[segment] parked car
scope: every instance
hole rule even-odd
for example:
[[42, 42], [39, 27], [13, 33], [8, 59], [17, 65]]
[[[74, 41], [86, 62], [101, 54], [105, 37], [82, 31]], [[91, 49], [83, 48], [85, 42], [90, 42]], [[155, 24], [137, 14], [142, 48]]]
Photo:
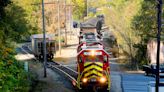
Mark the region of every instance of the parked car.
[[[149, 65], [143, 65], [143, 71], [145, 71], [145, 74], [146, 76], [151, 75], [155, 76], [157, 72], [156, 65], [157, 64], [151, 64]], [[160, 64], [160, 69], [159, 70], [160, 76], [164, 76], [164, 64]]]

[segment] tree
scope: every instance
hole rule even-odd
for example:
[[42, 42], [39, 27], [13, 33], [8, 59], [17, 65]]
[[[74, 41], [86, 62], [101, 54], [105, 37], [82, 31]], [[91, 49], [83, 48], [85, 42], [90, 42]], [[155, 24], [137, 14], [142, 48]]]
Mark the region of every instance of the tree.
[[11, 2], [8, 0], [1, 0], [0, 3], [0, 18], [1, 16], [0, 23], [0, 57], [1, 55], [0, 62], [0, 92], [28, 92], [30, 87], [30, 80], [28, 80], [28, 73], [25, 72], [23, 68], [23, 65], [15, 59], [14, 54], [15, 56], [15, 52], [14, 43], [18, 42], [22, 40], [24, 36], [27, 36], [32, 33], [30, 30], [34, 30], [36, 27], [37, 29], [36, 25], [33, 25], [34, 22], [31, 23], [31, 22], [33, 18], [29, 16], [31, 16], [33, 7], [29, 4], [27, 4], [27, 1], [23, 2], [20, 0], [12, 0], [12, 2]]
[[73, 6], [74, 4], [73, 13], [74, 19], [75, 19], [79, 20], [84, 18], [85, 17], [86, 7], [85, 0], [72, 0]]
[[[95, 17], [93, 16], [103, 13], [101, 11], [97, 11], [97, 9], [101, 8], [108, 7], [108, 3], [110, 3], [106, 0], [72, 0], [72, 2], [74, 5], [73, 11], [73, 15], [75, 20], [82, 20], [86, 17], [87, 9], [87, 7], [89, 12], [88, 11], [88, 17]], [[91, 11], [96, 11], [94, 12], [90, 12]], [[87, 6], [88, 4], [88, 7]]]
[[156, 1], [154, 0], [115, 0], [110, 2], [110, 6], [112, 6], [108, 9], [106, 9], [106, 17], [107, 23], [110, 27], [111, 29], [114, 33], [117, 39], [117, 41], [123, 52], [127, 54], [128, 57], [131, 57], [130, 61], [132, 64], [132, 66], [147, 64], [148, 62], [147, 55], [146, 57], [147, 51], [147, 44], [149, 40], [156, 37], [157, 29], [157, 24], [156, 20], [157, 16], [156, 5]]
[[156, 1], [152, 0], [144, 0], [144, 1], [141, 6], [142, 6], [139, 12], [135, 17], [134, 15], [134, 18], [132, 22], [132, 28], [140, 33], [137, 34], [141, 37], [139, 38], [141, 38], [140, 43], [136, 44], [135, 47], [138, 48], [137, 54], [136, 57], [140, 64], [148, 64], [147, 53], [146, 54], [147, 50], [147, 44], [150, 39], [155, 38], [156, 38], [157, 30], [157, 21], [156, 23], [157, 15], [156, 17], [157, 13], [156, 6]]
[[0, 28], [3, 32], [4, 33], [3, 40], [4, 42], [6, 38], [7, 40], [22, 41], [20, 40], [24, 39], [31, 34], [36, 33], [38, 28], [37, 21], [33, 16], [32, 18], [32, 14], [34, 10], [35, 6], [31, 6], [32, 0], [30, 4], [30, 0], [22, 2], [23, 1], [17, 0], [13, 0], [9, 5], [5, 7], [4, 16], [2, 16], [3, 18], [0, 22], [1, 26]]
[[114, 34], [117, 40], [117, 42], [120, 48], [124, 54], [126, 57], [127, 55], [127, 59], [130, 59], [130, 64], [134, 65], [135, 67], [137, 64], [137, 62], [135, 58], [137, 50], [138, 49], [134, 48], [134, 45], [139, 43], [141, 39], [139, 35], [138, 36], [138, 31], [132, 29], [132, 22], [135, 15], [137, 15], [141, 7], [142, 0], [115, 0], [110, 2], [110, 8], [106, 8], [104, 11], [105, 13], [106, 23], [109, 25], [110, 29]]
[[1, 0], [0, 3], [0, 21], [2, 19], [2, 15], [3, 17], [5, 13], [4, 12], [4, 7], [6, 7], [10, 2], [10, 0]]

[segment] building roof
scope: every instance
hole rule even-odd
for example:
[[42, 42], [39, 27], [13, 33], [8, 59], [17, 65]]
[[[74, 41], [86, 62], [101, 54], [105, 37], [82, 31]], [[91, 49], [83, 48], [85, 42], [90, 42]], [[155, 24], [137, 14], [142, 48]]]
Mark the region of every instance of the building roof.
[[[43, 38], [43, 34], [35, 34], [31, 36], [31, 39], [39, 38]], [[46, 34], [46, 38], [54, 38], [55, 36], [55, 34]]]

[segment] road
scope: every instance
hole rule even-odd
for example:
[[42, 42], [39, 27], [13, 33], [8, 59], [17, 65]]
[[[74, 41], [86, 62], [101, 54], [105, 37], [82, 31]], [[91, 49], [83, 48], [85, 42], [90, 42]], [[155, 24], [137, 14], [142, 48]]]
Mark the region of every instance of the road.
[[121, 81], [121, 76], [120, 67], [118, 63], [116, 63], [116, 60], [110, 60], [110, 65], [111, 69], [110, 67], [111, 71], [111, 77], [112, 83], [111, 92], [122, 92]]
[[[122, 82], [123, 92], [150, 92], [148, 90], [149, 84], [148, 86], [149, 83], [154, 81], [155, 83], [155, 78], [151, 76], [145, 76], [145, 75], [141, 73], [142, 74], [138, 73], [137, 74], [135, 73], [124, 73], [120, 76], [122, 77]], [[160, 82], [164, 82], [164, 79], [162, 78], [161, 77]]]
[[121, 75], [122, 77], [122, 81], [123, 91], [126, 92], [148, 92], [148, 84], [150, 81], [154, 81], [154, 78], [152, 77], [147, 77], [142, 74], [127, 74], [125, 73]]

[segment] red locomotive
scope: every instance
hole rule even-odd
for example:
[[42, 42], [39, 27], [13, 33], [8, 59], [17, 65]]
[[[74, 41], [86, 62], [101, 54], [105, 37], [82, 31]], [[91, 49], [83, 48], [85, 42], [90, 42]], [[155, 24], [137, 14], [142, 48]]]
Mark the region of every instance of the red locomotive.
[[77, 85], [79, 89], [95, 88], [106, 89], [110, 89], [111, 80], [110, 79], [110, 73], [109, 58], [108, 60], [109, 56], [108, 53], [104, 50], [102, 45], [98, 44], [98, 45], [87, 46], [85, 43], [84, 45], [80, 45], [81, 50], [79, 50], [77, 57], [77, 61], [78, 65], [77, 66], [78, 76], [77, 80], [78, 84]]

